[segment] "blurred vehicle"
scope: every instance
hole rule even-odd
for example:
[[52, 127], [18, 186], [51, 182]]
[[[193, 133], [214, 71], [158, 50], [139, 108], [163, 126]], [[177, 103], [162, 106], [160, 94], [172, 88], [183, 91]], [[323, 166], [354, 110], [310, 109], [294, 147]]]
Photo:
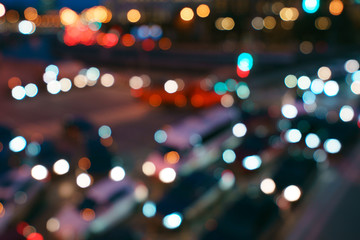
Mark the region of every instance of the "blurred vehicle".
[[153, 82], [146, 85], [145, 79], [138, 77], [139, 84], [140, 88], [136, 85], [132, 87], [131, 81], [133, 78], [130, 79], [130, 85], [133, 96], [138, 98], [148, 103], [153, 106], [166, 105], [181, 107], [189, 106], [197, 108], [205, 107], [209, 107], [220, 103], [222, 95], [217, 94], [214, 90], [212, 85], [209, 85], [206, 80], [206, 79], [189, 81], [185, 83], [183, 80], [179, 79], [163, 81]]
[[277, 170], [275, 170], [273, 177], [275, 183], [277, 187], [277, 191], [281, 191], [290, 185], [296, 185], [300, 187], [304, 187], [307, 181], [312, 174], [316, 172], [317, 167], [316, 166], [316, 162], [312, 159], [307, 159], [300, 156], [296, 157], [288, 156], [284, 156], [285, 159], [279, 160], [280, 164]]
[[217, 220], [214, 228], [206, 231], [200, 239], [207, 240], [213, 240], [224, 239], [228, 240], [249, 239], [259, 239], [261, 235], [265, 233], [276, 221], [279, 217], [279, 213], [278, 208], [271, 198], [263, 195], [253, 198], [246, 196], [242, 197], [230, 206]]
[[277, 158], [283, 154], [286, 149], [286, 145], [280, 141], [280, 137], [278, 133], [274, 134], [270, 134], [266, 135], [260, 134], [256, 132], [247, 132], [245, 136], [239, 141], [239, 143], [231, 148], [222, 147], [222, 160], [227, 164], [226, 168], [232, 169], [237, 176], [241, 177], [245, 176], [250, 173], [256, 171], [265, 167], [273, 166], [277, 162]]
[[99, 234], [119, 223], [129, 217], [137, 204], [134, 193], [136, 184], [131, 179], [126, 178], [119, 182], [114, 181], [107, 178], [99, 181], [88, 190], [84, 199], [78, 206], [68, 205], [61, 209], [57, 216], [61, 226], [59, 230], [56, 234], [62, 239], [84, 239], [88, 236]]
[[83, 142], [85, 137], [89, 137], [95, 134], [95, 128], [92, 123], [90, 123], [87, 119], [80, 117], [74, 117], [66, 120], [63, 124], [63, 134], [66, 140], [68, 140], [78, 144]]
[[10, 149], [9, 148], [9, 143], [13, 137], [12, 130], [9, 128], [0, 125], [0, 174], [1, 174], [9, 170], [9, 160], [11, 153]]
[[338, 121], [334, 122], [330, 122], [326, 119], [319, 118], [314, 116], [305, 115], [300, 117], [296, 119], [292, 122], [292, 126], [300, 130], [304, 136], [306, 136], [311, 133], [313, 133], [317, 135], [321, 143], [325, 143], [326, 139], [337, 139], [341, 144], [341, 149], [351, 148], [356, 142], [359, 137], [356, 121], [346, 122]]
[[111, 240], [114, 239], [129, 240], [133, 240], [137, 239], [134, 234], [135, 230], [131, 228], [132, 227], [125, 225], [127, 226], [117, 226], [110, 230], [102, 234], [96, 235], [91, 236], [86, 239], [89, 240], [102, 240], [107, 239]]
[[109, 149], [103, 145], [94, 125], [86, 119], [82, 117], [76, 117], [67, 119], [64, 124], [63, 131], [64, 141], [61, 142], [62, 146], [64, 152], [70, 153], [73, 155], [82, 155], [88, 157], [91, 161], [91, 167], [88, 169], [89, 173], [94, 174], [102, 175], [107, 174], [111, 167], [111, 161], [113, 157], [113, 153], [109, 151]]
[[156, 205], [156, 215], [157, 219], [162, 221], [162, 225], [166, 228], [171, 229], [179, 228], [184, 220], [190, 220], [211, 206], [219, 197], [222, 192], [218, 185], [219, 181], [213, 174], [203, 171], [198, 171], [179, 180], [163, 197]]
[[154, 169], [150, 174], [143, 168], [145, 175], [159, 175], [163, 169], [172, 169], [180, 174], [185, 175], [190, 173], [196, 169], [207, 166], [217, 159], [219, 152], [219, 148], [222, 143], [231, 136], [231, 126], [240, 116], [239, 112], [235, 109], [231, 108], [214, 107], [203, 111], [195, 115], [191, 116], [176, 124], [164, 127], [161, 133], [166, 140], [161, 142], [158, 150], [149, 155], [144, 164], [151, 165]]
[[24, 165], [16, 169], [8, 171], [0, 176], [0, 232], [4, 231], [8, 226], [16, 221], [20, 220], [26, 217], [26, 214], [31, 210], [31, 206], [36, 200], [38, 195], [41, 191], [43, 189], [44, 183], [36, 180], [31, 177], [31, 171], [30, 167]]

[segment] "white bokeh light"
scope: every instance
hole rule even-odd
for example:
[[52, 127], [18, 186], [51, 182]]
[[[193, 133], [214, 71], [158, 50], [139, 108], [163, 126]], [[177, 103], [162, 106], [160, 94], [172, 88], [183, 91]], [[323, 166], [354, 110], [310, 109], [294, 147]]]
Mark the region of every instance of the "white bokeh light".
[[326, 152], [333, 154], [337, 153], [341, 150], [342, 146], [339, 140], [335, 139], [327, 139], [324, 143], [324, 148]]
[[70, 167], [69, 162], [64, 159], [59, 159], [59, 160], [55, 162], [53, 166], [53, 170], [56, 174], [60, 175], [64, 175], [65, 174], [69, 171]]
[[122, 181], [125, 177], [126, 174], [124, 169], [122, 167], [118, 166], [117, 166], [113, 168], [112, 168], [110, 172], [110, 178], [114, 181]]
[[13, 88], [11, 92], [13, 98], [17, 100], [21, 100], [24, 99], [26, 95], [26, 91], [24, 87], [20, 86], [17, 86]]
[[245, 124], [241, 123], [238, 123], [233, 126], [232, 131], [234, 136], [239, 138], [240, 137], [246, 136], [245, 135], [247, 131], [247, 128]]
[[297, 108], [293, 105], [289, 104], [286, 104], [282, 106], [281, 110], [282, 114], [285, 118], [292, 119], [296, 117], [298, 113], [298, 112]]
[[47, 66], [45, 70], [45, 72], [52, 72], [57, 76], [59, 73], [59, 69], [56, 65], [52, 64], [48, 66]]
[[45, 83], [48, 83], [52, 81], [56, 81], [57, 77], [57, 74], [55, 72], [51, 71], [48, 71], [43, 74], [43, 79]]
[[236, 156], [235, 152], [231, 149], [227, 149], [223, 152], [222, 157], [224, 161], [225, 162], [229, 164], [234, 162], [236, 160]]
[[182, 215], [179, 213], [171, 213], [173, 214], [166, 215], [163, 219], [163, 226], [169, 229], [175, 229], [179, 227], [181, 225], [182, 221]]
[[293, 185], [291, 185], [286, 188], [285, 187], [284, 193], [284, 197], [287, 201], [292, 202], [294, 202], [300, 199], [301, 195], [301, 191], [298, 186]]
[[171, 94], [176, 92], [178, 89], [178, 83], [176, 81], [172, 80], [167, 80], [169, 81], [166, 81], [164, 85], [164, 89], [166, 92]]
[[262, 162], [261, 158], [257, 155], [251, 155], [253, 156], [248, 156], [243, 159], [242, 163], [245, 169], [246, 168], [248, 170], [255, 170], [259, 168], [261, 166]]
[[28, 35], [34, 33], [36, 29], [36, 25], [32, 22], [30, 21], [24, 20], [22, 21], [18, 24], [18, 26], [19, 32], [25, 35]]
[[297, 83], [298, 87], [302, 90], [305, 90], [310, 88], [311, 82], [310, 78], [306, 76], [301, 76], [300, 78], [299, 76]]
[[51, 94], [55, 95], [59, 93], [61, 90], [61, 85], [59, 81], [52, 81], [48, 83], [47, 86], [47, 91]]
[[317, 79], [313, 80], [311, 84], [310, 89], [314, 94], [321, 94], [323, 92], [324, 88], [324, 82], [320, 79]]
[[328, 81], [327, 81], [324, 86], [324, 93], [328, 96], [330, 97], [335, 96], [338, 94], [339, 90], [339, 86], [337, 82], [332, 80]]
[[25, 88], [26, 96], [31, 97], [31, 98], [36, 96], [38, 92], [38, 87], [34, 84], [32, 83], [30, 83], [26, 85]]
[[285, 140], [290, 143], [296, 143], [300, 141], [302, 137], [302, 136], [301, 132], [297, 129], [290, 129], [285, 132]]
[[149, 161], [147, 161], [143, 163], [142, 168], [143, 173], [147, 176], [152, 176], [154, 175], [156, 171], [156, 167], [154, 163]]
[[115, 79], [113, 75], [108, 73], [107, 73], [103, 75], [100, 80], [101, 84], [105, 87], [110, 87], [114, 85], [115, 81]]
[[344, 105], [340, 110], [339, 115], [340, 119], [345, 122], [349, 122], [353, 120], [355, 115], [354, 111], [352, 107], [348, 105]]
[[307, 147], [313, 149], [319, 147], [320, 143], [320, 139], [317, 135], [313, 133], [309, 133], [305, 138], [305, 143]]
[[62, 78], [59, 82], [60, 83], [60, 87], [61, 91], [66, 92], [70, 91], [72, 87], [72, 83], [70, 79], [66, 78]]
[[268, 178], [265, 179], [261, 182], [260, 187], [261, 191], [265, 193], [266, 194], [270, 194], [274, 193], [275, 189], [276, 189], [276, 185], [274, 181], [272, 179]]
[[47, 168], [42, 165], [38, 165], [34, 166], [31, 170], [31, 176], [35, 179], [41, 181], [39, 180], [43, 180], [48, 176], [48, 172]]
[[97, 81], [100, 76], [100, 72], [98, 68], [94, 67], [89, 68], [86, 72], [86, 77], [91, 81]]
[[90, 186], [91, 184], [91, 176], [90, 178], [89, 174], [85, 173], [82, 173], [77, 176], [76, 181], [77, 185], [81, 188], [86, 188]]
[[161, 170], [159, 174], [159, 178], [162, 182], [166, 183], [170, 183], [174, 181], [176, 177], [176, 173], [174, 169], [170, 168], [165, 168]]
[[357, 60], [351, 59], [347, 61], [344, 66], [345, 70], [349, 73], [352, 73], [358, 70], [359, 68], [359, 62]]
[[50, 232], [55, 232], [59, 230], [60, 228], [60, 221], [56, 218], [51, 218], [47, 221], [46, 226], [47, 230]]
[[137, 76], [132, 76], [134, 77], [131, 77], [129, 81], [129, 85], [131, 88], [136, 90], [142, 88], [144, 84], [144, 83], [141, 77]]
[[14, 138], [9, 142], [9, 149], [13, 152], [19, 152], [25, 149], [25, 148], [27, 144], [27, 143], [24, 137], [20, 136], [18, 136]]

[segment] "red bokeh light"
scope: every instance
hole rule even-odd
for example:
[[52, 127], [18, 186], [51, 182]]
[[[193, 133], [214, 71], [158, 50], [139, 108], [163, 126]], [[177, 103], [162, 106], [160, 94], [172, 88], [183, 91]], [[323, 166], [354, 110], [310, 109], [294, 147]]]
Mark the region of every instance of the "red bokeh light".
[[142, 43], [142, 47], [144, 51], [152, 51], [155, 47], [155, 41], [151, 39], [145, 39]]
[[249, 76], [250, 72], [251, 71], [242, 71], [238, 66], [237, 69], [237, 75], [241, 78], [245, 78]]
[[109, 48], [113, 47], [118, 43], [119, 39], [119, 38], [116, 34], [112, 33], [108, 33], [106, 34], [105, 34], [102, 40], [103, 40], [103, 46], [107, 48]]
[[129, 34], [124, 34], [122, 37], [121, 42], [122, 40], [122, 45], [124, 45], [126, 47], [130, 47], [134, 45], [136, 40], [135, 41], [135, 37], [133, 35]]
[[27, 240], [44, 240], [43, 236], [39, 233], [31, 233], [27, 238]]

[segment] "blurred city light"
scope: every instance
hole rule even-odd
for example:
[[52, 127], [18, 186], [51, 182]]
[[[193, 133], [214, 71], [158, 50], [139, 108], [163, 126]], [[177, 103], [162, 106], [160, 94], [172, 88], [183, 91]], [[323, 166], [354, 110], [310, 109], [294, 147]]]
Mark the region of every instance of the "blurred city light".
[[110, 127], [106, 125], [101, 126], [98, 130], [98, 133], [99, 137], [105, 139], [111, 137], [112, 131]]
[[285, 132], [285, 138], [287, 142], [292, 143], [296, 143], [300, 141], [302, 137], [302, 136], [301, 132], [297, 129], [290, 129]]
[[243, 71], [248, 71], [252, 69], [253, 65], [253, 58], [251, 54], [247, 53], [241, 53], [238, 57], [237, 64], [240, 70]]
[[276, 189], [276, 185], [274, 181], [272, 179], [268, 178], [267, 178], [263, 180], [262, 181], [260, 185], [260, 188], [262, 192], [264, 192], [266, 194], [270, 194], [274, 193], [275, 189]]
[[156, 206], [154, 202], [148, 201], [144, 203], [142, 210], [144, 216], [148, 218], [151, 218], [155, 216], [156, 212]]
[[230, 149], [228, 149], [224, 151], [222, 155], [223, 160], [227, 163], [229, 164], [234, 162], [236, 158], [236, 155], [234, 151]]
[[26, 89], [24, 87], [20, 86], [17, 86], [13, 88], [11, 92], [13, 98], [17, 100], [21, 100], [25, 98], [26, 94]]
[[86, 188], [90, 186], [92, 181], [90, 175], [86, 173], [82, 173], [78, 175], [76, 179], [76, 184], [81, 188]]
[[30, 21], [24, 20], [20, 22], [18, 26], [19, 30], [19, 32], [25, 35], [28, 35], [34, 33], [36, 29], [36, 25], [32, 22]]
[[306, 13], [310, 13], [311, 14], [317, 12], [320, 6], [320, 0], [303, 0], [302, 5], [303, 9]]
[[25, 148], [27, 144], [27, 143], [24, 137], [20, 136], [18, 136], [14, 138], [9, 142], [9, 149], [14, 152], [20, 152], [25, 149]]
[[231, 189], [235, 184], [235, 176], [233, 172], [229, 170], [224, 170], [221, 176], [219, 183], [219, 188], [225, 191]]
[[182, 221], [182, 215], [179, 213], [176, 212], [168, 215], [167, 215], [164, 217], [162, 222], [164, 226], [165, 227], [169, 229], [175, 229], [179, 227], [181, 225]]
[[53, 170], [56, 174], [60, 175], [64, 175], [65, 174], [69, 171], [70, 167], [69, 163], [65, 159], [61, 159], [57, 161], [56, 161], [53, 166]]
[[286, 104], [282, 106], [281, 110], [282, 114], [285, 118], [292, 119], [296, 117], [298, 113], [298, 112], [297, 108], [293, 105], [289, 104]]
[[340, 119], [345, 122], [349, 122], [352, 121], [355, 115], [354, 111], [352, 107], [348, 105], [345, 105], [341, 107], [339, 114]]
[[335, 139], [327, 139], [324, 143], [324, 148], [326, 152], [333, 154], [337, 153], [341, 150], [342, 146], [342, 145], [339, 140]]
[[301, 191], [298, 186], [293, 185], [289, 185], [291, 186], [286, 187], [284, 191], [284, 196], [286, 200], [290, 202], [294, 202], [300, 199], [301, 195]]
[[232, 131], [234, 136], [239, 138], [245, 136], [245, 135], [247, 131], [246, 125], [242, 123], [238, 123], [233, 126]]
[[141, 13], [136, 9], [132, 9], [128, 11], [127, 16], [128, 21], [132, 23], [135, 23], [139, 21], [141, 17]]
[[339, 91], [339, 86], [337, 82], [332, 80], [328, 81], [327, 81], [324, 86], [324, 92], [327, 96], [332, 97], [337, 95]]
[[202, 18], [204, 18], [208, 17], [210, 13], [210, 9], [208, 5], [204, 4], [202, 4], [198, 6], [196, 10], [197, 15]]
[[47, 221], [46, 226], [47, 230], [50, 232], [55, 232], [59, 230], [60, 228], [60, 223], [58, 219], [56, 218], [51, 218]]
[[41, 181], [39, 180], [43, 180], [48, 176], [48, 172], [47, 168], [42, 165], [35, 165], [31, 170], [31, 176], [35, 179]]
[[310, 133], [306, 135], [305, 140], [306, 146], [313, 149], [313, 148], [317, 148], [320, 144], [320, 139], [317, 134], [312, 133]]
[[118, 166], [117, 166], [113, 168], [112, 168], [110, 172], [110, 178], [114, 181], [118, 182], [123, 180], [125, 177], [125, 171], [122, 167]]
[[165, 168], [160, 171], [159, 176], [160, 181], [161, 181], [165, 183], [170, 183], [174, 181], [176, 177], [176, 173], [174, 169], [170, 168]]
[[180, 13], [180, 16], [182, 20], [187, 21], [191, 21], [193, 19], [194, 15], [194, 13], [192, 9], [188, 7], [186, 7], [182, 9]]
[[248, 170], [255, 170], [259, 168], [261, 166], [262, 162], [261, 158], [259, 156], [255, 155], [251, 156], [248, 156], [243, 159], [242, 163], [245, 169], [246, 168]]

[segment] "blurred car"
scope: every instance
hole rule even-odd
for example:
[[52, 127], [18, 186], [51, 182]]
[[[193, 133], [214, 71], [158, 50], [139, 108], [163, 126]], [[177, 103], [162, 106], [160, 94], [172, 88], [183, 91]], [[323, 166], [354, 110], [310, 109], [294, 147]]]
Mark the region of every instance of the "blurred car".
[[213, 240], [224, 239], [228, 240], [249, 239], [259, 239], [261, 235], [265, 233], [276, 221], [279, 217], [279, 213], [278, 208], [271, 198], [264, 196], [259, 196], [255, 198], [251, 198], [247, 196], [244, 196], [231, 205], [216, 221], [216, 224], [214, 228], [206, 231], [200, 239], [207, 240]]
[[357, 141], [359, 137], [358, 130], [356, 123], [356, 121], [348, 122], [336, 121], [338, 122], [330, 122], [326, 119], [324, 119], [313, 116], [305, 115], [307, 116], [302, 116], [292, 121], [292, 127], [300, 130], [305, 137], [308, 133], [313, 133], [317, 135], [321, 143], [325, 143], [326, 139], [337, 139], [341, 144], [341, 149], [351, 148]]
[[0, 174], [5, 172], [9, 170], [9, 159], [11, 155], [11, 152], [9, 148], [9, 143], [13, 137], [13, 135], [11, 129], [7, 127], [3, 126], [0, 125]]
[[221, 158], [225, 168], [230, 169], [234, 172], [235, 175], [241, 178], [249, 176], [253, 176], [252, 174], [259, 171], [262, 171], [276, 164], [278, 156], [281, 156], [286, 149], [286, 145], [281, 142], [280, 138], [277, 134], [265, 136], [260, 136], [253, 132], [248, 132], [239, 142], [236, 146], [232, 146], [232, 148], [222, 147], [222, 154]]
[[75, 143], [80, 143], [84, 141], [84, 138], [89, 137], [95, 135], [96, 130], [92, 123], [90, 123], [87, 119], [80, 117], [74, 117], [66, 120], [63, 124], [63, 134], [66, 140], [72, 141]]
[[4, 231], [7, 227], [15, 221], [24, 218], [30, 210], [32, 205], [43, 188], [44, 183], [39, 181], [34, 180], [31, 176], [31, 169], [26, 166], [22, 166], [16, 169], [12, 170], [0, 175], [0, 232]]
[[206, 79], [197, 80], [197, 79], [192, 80], [185, 83], [183, 80], [179, 79], [172, 80], [152, 81], [152, 83], [146, 84], [146, 79], [139, 77], [138, 79], [140, 83], [142, 82], [144, 83], [138, 85], [143, 87], [137, 87], [133, 88], [130, 80], [131, 91], [133, 96], [138, 98], [144, 101], [149, 103], [154, 106], [165, 105], [181, 107], [189, 106], [199, 108], [205, 107], [209, 107], [220, 103], [222, 95], [217, 94], [213, 89], [212, 86], [207, 85]]
[[149, 155], [144, 164], [151, 165], [154, 170], [152, 174], [148, 174], [144, 170], [145, 175], [154, 175], [159, 177], [163, 169], [172, 169], [180, 174], [184, 175], [189, 174], [196, 169], [207, 166], [217, 159], [219, 152], [219, 148], [225, 140], [232, 136], [231, 131], [231, 127], [235, 121], [239, 119], [239, 112], [235, 109], [228, 109], [220, 107], [215, 107], [201, 112], [200, 113], [189, 117], [178, 123], [164, 128], [163, 132], [165, 136], [166, 140], [160, 144], [158, 150]]
[[296, 157], [287, 155], [279, 160], [279, 167], [275, 171], [272, 178], [276, 185], [276, 192], [281, 193], [287, 186], [294, 185], [304, 190], [309, 186], [307, 184], [313, 175], [314, 177], [317, 169], [316, 162], [312, 159], [306, 159], [300, 155]]
[[197, 215], [211, 206], [219, 197], [222, 191], [219, 187], [219, 180], [213, 174], [203, 171], [198, 171], [179, 180], [156, 204], [156, 215], [157, 219], [162, 221], [163, 226], [168, 229], [175, 229], [179, 227], [184, 220], [190, 220], [197, 216]]
[[117, 226], [110, 230], [102, 234], [90, 236], [86, 239], [89, 240], [100, 240], [107, 239], [111, 240], [114, 239], [129, 240], [133, 240], [138, 239], [134, 233], [136, 231], [130, 227], [130, 226], [125, 225], [127, 226]]
[[136, 185], [131, 179], [126, 178], [119, 182], [108, 179], [103, 179], [94, 185], [88, 190], [84, 199], [78, 206], [68, 205], [62, 208], [57, 215], [60, 223], [60, 229], [55, 233], [62, 239], [66, 239], [70, 238], [83, 239], [94, 234], [99, 234], [119, 223], [129, 217], [137, 204], [134, 193]]

